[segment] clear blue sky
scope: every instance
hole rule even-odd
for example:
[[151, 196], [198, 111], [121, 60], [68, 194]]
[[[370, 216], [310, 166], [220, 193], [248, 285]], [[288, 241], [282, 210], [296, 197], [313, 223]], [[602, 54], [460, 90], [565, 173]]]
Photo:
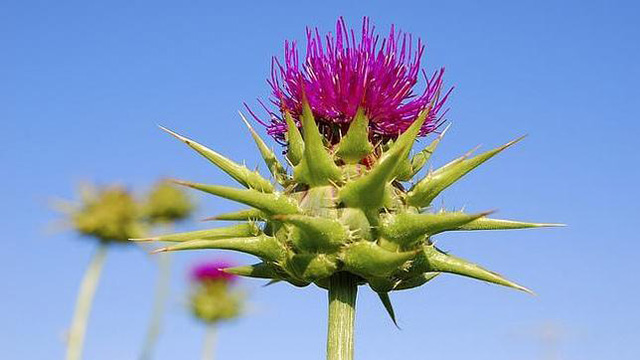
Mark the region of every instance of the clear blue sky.
[[[260, 161], [236, 113], [244, 101], [267, 97], [270, 56], [281, 54], [284, 38], [302, 38], [306, 24], [330, 30], [340, 14], [356, 26], [365, 14], [385, 33], [392, 22], [427, 41], [426, 67], [447, 66], [447, 84], [456, 86], [449, 117], [453, 125], [434, 161], [438, 165], [478, 144], [494, 147], [524, 133], [530, 137], [455, 185], [441, 200], [447, 206], [475, 210], [498, 209], [500, 217], [568, 223], [570, 227], [535, 231], [444, 235], [440, 246], [501, 272], [535, 290], [537, 297], [446, 275], [426, 287], [393, 295], [402, 331], [394, 328], [368, 288], [360, 291], [356, 350], [359, 359], [542, 359], [544, 344], [537, 335], [547, 323], [563, 330], [559, 345], [562, 359], [586, 360], [605, 359], [629, 360], [640, 358], [639, 237], [635, 231], [640, 213], [638, 156], [640, 75], [640, 7], [634, 1], [397, 1], [367, 5], [353, 1], [293, 2], [134, 1], [3, 1], [0, 5], [0, 132], [2, 248], [0, 252], [0, 347], [3, 359], [55, 359], [63, 357], [62, 335], [70, 319], [77, 286], [95, 244], [69, 232], [47, 233], [46, 228], [58, 218], [47, 206], [51, 196], [72, 197], [74, 184], [81, 180], [118, 181], [140, 189], [163, 175], [214, 183], [232, 184], [224, 175], [155, 127], [164, 124], [251, 165]], [[262, 289], [260, 281], [243, 281], [252, 301], [251, 315], [220, 330], [219, 359], [322, 359], [324, 352], [326, 294], [312, 287], [300, 290], [282, 284]], [[86, 348], [86, 359], [136, 359], [144, 333], [155, 270], [153, 261], [140, 250], [120, 248], [110, 254], [95, 305]], [[191, 263], [213, 253], [184, 253], [174, 256], [174, 291], [157, 359], [197, 359], [203, 330], [185, 310], [185, 272]], [[200, 196], [201, 216], [235, 208], [232, 203]], [[227, 254], [243, 264], [251, 258]], [[203, 227], [195, 222], [184, 227]]]

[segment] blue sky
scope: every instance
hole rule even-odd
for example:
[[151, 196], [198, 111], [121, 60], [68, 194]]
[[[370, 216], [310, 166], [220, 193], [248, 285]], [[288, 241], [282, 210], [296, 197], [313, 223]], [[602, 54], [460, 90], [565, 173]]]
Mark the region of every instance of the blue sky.
[[[545, 344], [538, 335], [545, 326], [561, 329], [557, 349], [563, 359], [639, 359], [638, 334], [640, 319], [638, 284], [640, 240], [634, 228], [640, 213], [638, 156], [640, 59], [639, 5], [631, 1], [432, 1], [358, 2], [354, 1], [222, 3], [207, 1], [167, 2], [151, 1], [51, 2], [3, 0], [0, 4], [0, 142], [3, 247], [0, 251], [0, 346], [6, 359], [60, 359], [64, 353], [63, 334], [70, 318], [79, 280], [95, 245], [70, 233], [46, 231], [59, 217], [47, 205], [51, 197], [73, 198], [73, 188], [79, 181], [120, 182], [142, 191], [158, 177], [169, 176], [213, 183], [232, 184], [224, 175], [157, 128], [162, 123], [250, 165], [260, 160], [236, 113], [244, 102], [268, 96], [267, 76], [272, 55], [281, 55], [284, 39], [302, 39], [307, 24], [331, 31], [340, 14], [356, 27], [365, 14], [385, 33], [392, 22], [427, 41], [426, 69], [447, 66], [446, 83], [456, 86], [448, 118], [453, 125], [434, 160], [437, 166], [479, 144], [490, 147], [527, 133], [527, 139], [476, 171], [441, 197], [445, 206], [476, 210], [499, 209], [499, 217], [567, 223], [567, 228], [520, 232], [442, 235], [440, 247], [476, 261], [536, 290], [537, 297], [446, 275], [425, 287], [393, 296], [402, 331], [392, 325], [370, 291], [360, 290], [356, 351], [359, 359], [428, 358], [495, 360], [543, 358]], [[296, 289], [282, 284], [263, 288], [259, 280], [242, 282], [251, 299], [250, 316], [220, 329], [219, 359], [323, 359], [327, 295], [315, 288]], [[112, 249], [96, 299], [86, 347], [86, 359], [135, 359], [138, 355], [149, 313], [155, 267], [153, 258], [132, 247]], [[197, 359], [203, 330], [185, 310], [185, 273], [192, 262], [220, 254], [203, 252], [174, 255], [174, 289], [156, 359]], [[197, 195], [202, 217], [234, 208], [233, 203]], [[223, 254], [243, 264], [253, 259], [235, 254]], [[195, 221], [184, 228], [203, 227]]]

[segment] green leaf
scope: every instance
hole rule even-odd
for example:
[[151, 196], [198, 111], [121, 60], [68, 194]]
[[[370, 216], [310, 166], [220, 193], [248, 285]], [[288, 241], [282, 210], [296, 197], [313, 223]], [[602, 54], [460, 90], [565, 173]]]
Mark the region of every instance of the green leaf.
[[419, 152], [414, 155], [411, 160], [409, 166], [404, 167], [402, 171], [398, 172], [397, 179], [400, 181], [408, 181], [412, 179], [416, 174], [418, 174], [430, 159], [435, 150], [446, 133], [450, 126], [447, 126], [439, 135], [436, 139], [431, 142], [428, 146]]
[[273, 279], [278, 280], [279, 278], [277, 272], [273, 266], [264, 262], [246, 266], [241, 266], [221, 269], [226, 273], [232, 274], [240, 276], [256, 278]]
[[256, 236], [260, 233], [260, 229], [253, 223], [245, 223], [232, 226], [202, 230], [170, 234], [163, 235], [149, 238], [139, 239], [130, 239], [134, 241], [152, 241], [175, 242], [184, 242], [194, 240], [210, 240], [227, 238]]
[[155, 250], [153, 253], [187, 250], [210, 249], [218, 249], [231, 250], [253, 255], [268, 261], [279, 261], [284, 259], [286, 255], [286, 251], [284, 247], [276, 238], [264, 235], [259, 236], [210, 240], [194, 240], [180, 243], [176, 245], [166, 247]]
[[268, 217], [261, 211], [253, 208], [249, 208], [233, 212], [221, 214], [203, 219], [203, 221], [219, 220], [226, 221], [235, 221], [258, 220], [263, 220]]
[[166, 128], [160, 126], [160, 128], [183, 142], [221, 169], [245, 187], [268, 193], [274, 192], [274, 188], [270, 181], [261, 176], [257, 171], [251, 171], [245, 166], [236, 163], [216, 152], [192, 140], [178, 134]]
[[353, 181], [348, 182], [340, 191], [339, 195], [341, 200], [346, 206], [367, 209], [379, 209], [387, 202], [388, 198], [387, 185], [391, 181], [396, 168], [401, 160], [407, 156], [426, 118], [426, 113], [422, 113], [414, 122], [397, 140], [393, 145], [380, 159], [373, 167], [369, 173]]
[[319, 131], [310, 108], [308, 104], [304, 102], [303, 107], [302, 121], [304, 138], [304, 150], [302, 158], [299, 164], [294, 167], [294, 179], [298, 182], [306, 184], [312, 187], [327, 185], [341, 181], [341, 172], [324, 146], [322, 136]]
[[381, 235], [386, 239], [402, 245], [408, 245], [421, 239], [425, 236], [431, 236], [445, 231], [456, 230], [466, 224], [489, 214], [491, 212], [485, 212], [473, 214], [467, 214], [460, 212], [441, 212], [437, 213], [425, 213], [421, 214], [407, 213], [401, 213], [385, 216], [381, 226]]
[[460, 226], [454, 230], [466, 231], [487, 230], [504, 230], [525, 229], [530, 228], [553, 227], [561, 227], [565, 226], [564, 224], [542, 223], [532, 223], [508, 220], [487, 218], [480, 218]]
[[478, 265], [457, 257], [445, 253], [430, 245], [423, 247], [427, 267], [424, 271], [432, 271], [452, 273], [472, 278], [479, 280], [509, 287], [532, 294], [532, 291], [505, 278], [501, 275], [483, 268]]
[[369, 135], [369, 131], [368, 127], [369, 121], [365, 113], [363, 108], [359, 108], [346, 134], [339, 143], [336, 155], [347, 163], [351, 164], [355, 164], [372, 152], [373, 146], [368, 139]]
[[505, 149], [521, 140], [523, 136], [500, 147], [468, 159], [464, 158], [459, 159], [429, 174], [415, 185], [408, 193], [407, 199], [407, 203], [412, 206], [419, 207], [425, 207], [429, 205], [433, 199], [445, 189], [461, 178], [466, 174]]
[[383, 292], [385, 293], [377, 293], [385, 309], [396, 327], [399, 329], [396, 318], [394, 309], [392, 304], [388, 292]]
[[394, 291], [406, 290], [421, 286], [426, 283], [430, 281], [436, 277], [441, 273], [438, 272], [427, 272], [419, 275], [408, 278], [401, 281], [394, 287]]
[[247, 190], [224, 186], [200, 184], [196, 183], [174, 180], [175, 183], [209, 193], [221, 197], [248, 205], [260, 210], [268, 215], [283, 214], [294, 214], [299, 212], [297, 205], [283, 194], [275, 193], [267, 194], [251, 189]]
[[279, 184], [285, 186], [289, 183], [289, 178], [287, 173], [285, 169], [278, 160], [275, 154], [272, 149], [268, 147], [268, 146], [249, 123], [242, 113], [239, 113], [243, 121], [249, 130], [260, 152], [263, 159], [269, 170]]
[[395, 252], [389, 251], [372, 242], [361, 241], [348, 245], [345, 249], [342, 258], [346, 269], [365, 278], [372, 276], [377, 277], [386, 277], [390, 276], [394, 273], [402, 270], [405, 265], [416, 255], [416, 251], [400, 252]]
[[328, 218], [303, 215], [277, 215], [272, 218], [275, 220], [281, 221], [300, 230], [303, 236], [296, 243], [303, 246], [304, 250], [315, 252], [320, 251], [324, 252], [337, 250], [341, 246], [349, 239], [349, 234], [345, 226], [336, 220]]
[[304, 142], [301, 134], [296, 124], [291, 115], [288, 111], [285, 111], [285, 120], [287, 124], [288, 128], [286, 136], [287, 138], [287, 158], [294, 166], [299, 164], [303, 156], [304, 148]]

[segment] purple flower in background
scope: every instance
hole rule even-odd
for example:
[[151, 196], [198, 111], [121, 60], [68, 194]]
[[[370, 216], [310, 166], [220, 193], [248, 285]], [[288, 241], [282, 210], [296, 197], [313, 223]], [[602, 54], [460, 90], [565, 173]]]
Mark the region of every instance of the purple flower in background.
[[224, 261], [218, 260], [204, 263], [198, 265], [193, 268], [191, 273], [191, 277], [193, 281], [200, 282], [220, 280], [227, 281], [233, 281], [236, 277], [235, 275], [224, 272], [223, 269], [233, 266], [234, 265]]
[[[322, 132], [330, 141], [339, 140], [339, 132], [344, 133], [353, 119], [359, 107], [363, 108], [370, 121], [371, 137], [384, 139], [395, 138], [410, 126], [421, 111], [429, 109], [428, 117], [420, 133], [424, 135], [435, 130], [445, 112], [441, 110], [451, 90], [442, 93], [444, 67], [429, 76], [420, 68], [424, 47], [419, 38], [414, 48], [412, 35], [396, 31], [393, 25], [387, 38], [381, 39], [375, 32], [375, 27], [369, 24], [369, 19], [364, 17], [359, 40], [354, 29], [348, 29], [342, 17], [337, 22], [335, 35], [330, 33], [322, 38], [317, 28], [313, 30], [308, 29], [305, 61], [300, 65], [296, 42], [285, 41], [284, 64], [274, 57], [270, 82], [272, 89], [271, 102], [279, 108], [281, 112], [289, 111], [296, 120], [302, 112], [303, 99], [307, 100]], [[267, 127], [269, 134], [279, 141], [283, 141], [287, 126], [281, 115], [268, 110], [270, 115], [270, 123], [265, 122], [253, 115], [260, 122]], [[421, 73], [427, 84], [420, 95], [413, 92]]]

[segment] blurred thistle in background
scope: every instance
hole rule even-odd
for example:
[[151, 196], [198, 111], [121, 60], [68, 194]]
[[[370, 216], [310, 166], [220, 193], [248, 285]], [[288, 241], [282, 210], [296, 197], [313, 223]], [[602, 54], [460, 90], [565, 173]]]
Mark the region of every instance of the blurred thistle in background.
[[210, 360], [214, 358], [216, 330], [217, 325], [221, 322], [229, 321], [238, 317], [242, 314], [243, 310], [244, 294], [232, 288], [236, 280], [236, 276], [225, 272], [224, 269], [232, 266], [230, 263], [220, 260], [203, 263], [198, 265], [193, 268], [191, 274], [191, 279], [193, 287], [190, 301], [191, 311], [196, 318], [207, 325], [202, 354], [202, 360]]
[[[105, 261], [108, 248], [113, 244], [136, 245], [128, 239], [144, 237], [155, 228], [169, 229], [173, 223], [188, 218], [194, 210], [194, 205], [184, 192], [164, 181], [159, 181], [145, 197], [139, 200], [126, 188], [119, 185], [95, 186], [91, 184], [84, 184], [79, 187], [79, 198], [78, 202], [66, 201], [57, 201], [54, 206], [67, 216], [66, 225], [74, 229], [79, 235], [98, 241], [98, 247], [91, 260], [80, 285], [74, 313], [67, 340], [66, 360], [78, 360], [82, 358], [83, 345], [93, 300]], [[170, 269], [169, 257], [164, 254], [157, 259], [159, 264], [158, 279], [153, 304], [152, 316], [140, 359], [149, 359], [161, 328], [161, 321], [169, 291]]]
[[142, 236], [146, 231], [139, 208], [132, 194], [122, 186], [112, 185], [99, 188], [89, 184], [85, 184], [80, 187], [80, 198], [78, 202], [59, 202], [57, 207], [67, 215], [69, 223], [80, 235], [98, 241], [98, 247], [93, 256], [82, 280], [78, 294], [74, 313], [71, 325], [69, 329], [66, 360], [81, 360], [85, 335], [94, 295], [97, 288], [106, 257], [108, 247], [114, 244], [131, 245], [128, 239]]
[[[172, 185], [163, 180], [156, 183], [147, 195], [142, 206], [143, 218], [151, 225], [162, 231], [166, 231], [172, 228], [174, 224], [187, 219], [192, 215], [195, 209], [195, 205], [191, 198], [182, 190]], [[171, 259], [170, 254], [165, 253], [158, 256], [158, 272], [150, 321], [140, 357], [141, 360], [147, 360], [153, 358], [153, 352], [162, 328], [162, 322], [170, 292], [171, 270]]]

